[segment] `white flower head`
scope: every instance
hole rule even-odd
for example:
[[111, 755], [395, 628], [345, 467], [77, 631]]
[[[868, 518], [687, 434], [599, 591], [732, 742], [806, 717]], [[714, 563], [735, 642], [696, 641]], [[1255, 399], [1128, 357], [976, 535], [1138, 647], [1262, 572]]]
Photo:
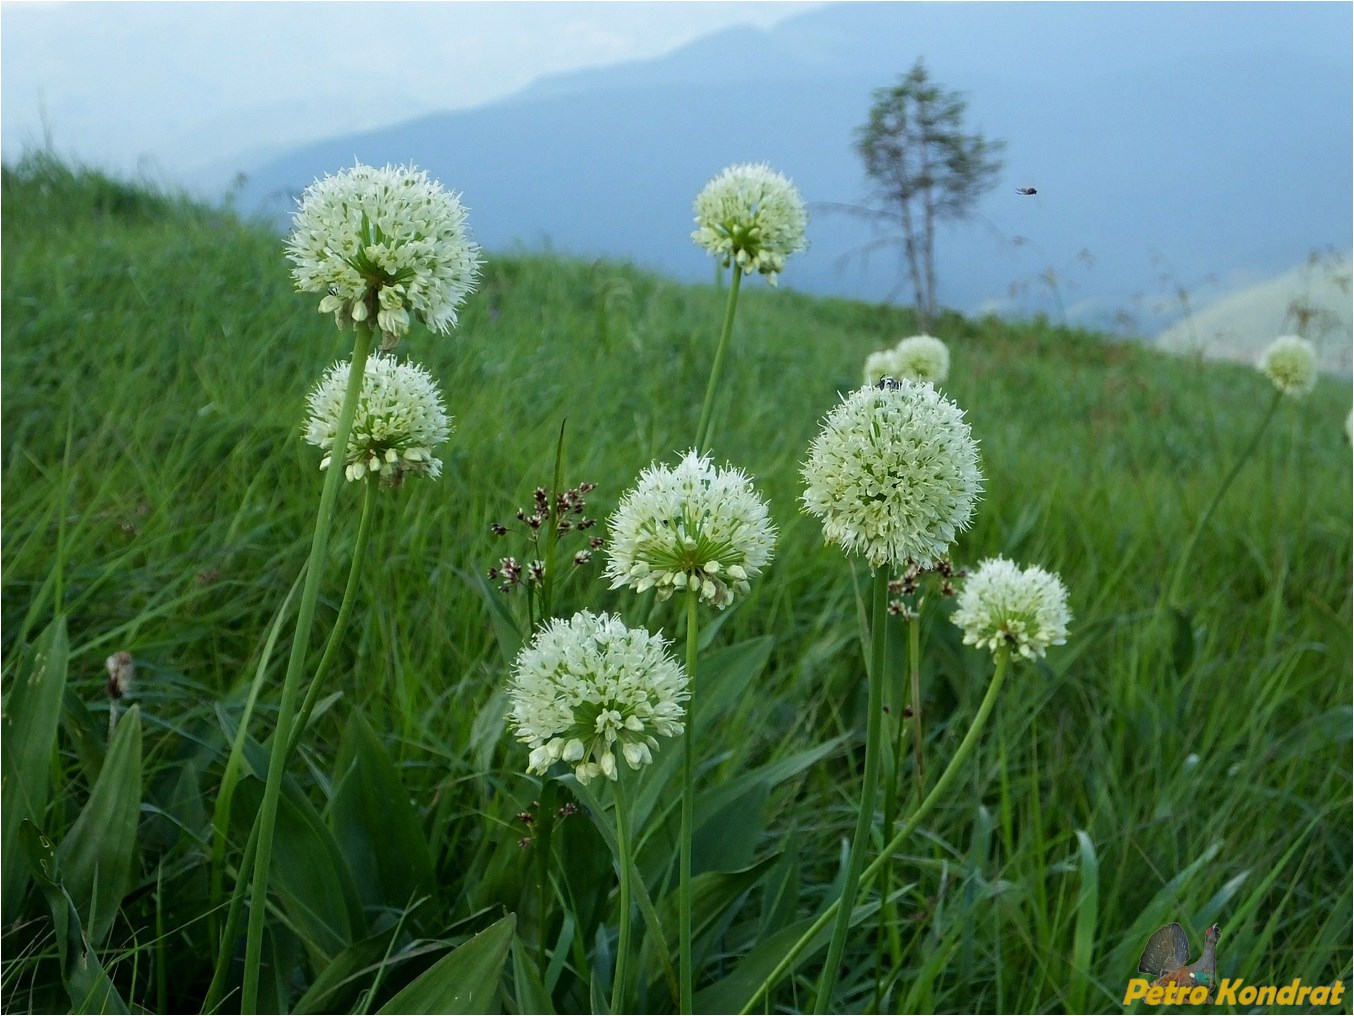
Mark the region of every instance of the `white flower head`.
[[988, 648], [995, 654], [1014, 652], [1028, 659], [1044, 656], [1047, 646], [1065, 644], [1070, 616], [1067, 603], [1067, 591], [1059, 577], [1036, 566], [1021, 569], [1011, 561], [1000, 557], [983, 561], [967, 579], [957, 598], [957, 607], [951, 620], [964, 631], [964, 644]]
[[621, 758], [632, 770], [650, 762], [658, 744], [656, 736], [670, 737], [683, 733], [684, 703], [689, 697], [687, 674], [666, 650], [665, 640], [644, 630], [627, 628], [618, 617], [583, 611], [568, 620], [552, 619], [517, 656], [508, 692], [511, 707], [508, 717], [518, 740], [531, 748], [528, 771], [544, 775], [555, 761], [569, 762], [582, 785], [600, 774], [614, 781]]
[[1317, 373], [1317, 359], [1315, 349], [1311, 342], [1298, 336], [1280, 336], [1261, 354], [1257, 366], [1283, 394], [1295, 398], [1299, 398], [1308, 394], [1315, 388]]
[[949, 350], [942, 340], [928, 335], [919, 335], [902, 339], [895, 347], [870, 354], [867, 358], [865, 366], [865, 384], [877, 384], [883, 377], [905, 378], [915, 381], [928, 381], [937, 385], [948, 378], [950, 360]]
[[710, 459], [691, 450], [675, 468], [653, 463], [642, 472], [637, 485], [624, 495], [609, 523], [608, 561], [605, 573], [614, 588], [628, 585], [639, 593], [655, 586], [660, 599], [667, 599], [673, 592], [696, 588], [700, 597], [723, 609], [748, 590], [750, 580], [758, 576], [771, 558], [776, 534], [766, 506], [743, 471], [732, 467], [716, 470]]
[[[346, 478], [352, 482], [375, 472], [391, 483], [400, 483], [406, 473], [439, 477], [442, 463], [432, 454], [435, 447], [448, 439], [452, 426], [435, 381], [423, 367], [385, 355], [373, 355], [366, 361], [360, 397], [343, 459]], [[320, 468], [328, 468], [333, 458], [333, 446], [351, 369], [351, 361], [342, 361], [329, 368], [308, 396], [309, 417], [306, 424], [305, 439], [325, 452]]]
[[805, 249], [807, 216], [801, 196], [791, 181], [765, 164], [739, 164], [727, 168], [708, 183], [694, 201], [696, 229], [692, 235], [693, 240], [727, 265], [735, 262], [746, 274], [756, 271], [766, 275], [769, 283], [775, 286], [777, 274], [782, 271], [787, 257]]
[[480, 251], [466, 224], [467, 213], [459, 198], [412, 166], [375, 168], [360, 164], [311, 184], [301, 197], [285, 252], [295, 265], [292, 273], [298, 291], [323, 293], [319, 311], [334, 313], [340, 328], [375, 314], [385, 348], [391, 348], [409, 328], [411, 312], [437, 333], [447, 333], [456, 323], [458, 309], [477, 281]]
[[849, 553], [863, 552], [872, 567], [905, 565], [909, 560], [927, 569], [947, 553], [957, 533], [968, 527], [982, 486], [977, 447], [961, 410], [927, 383], [890, 379], [877, 386], [865, 386], [845, 398], [826, 418], [801, 470], [806, 486], [801, 499], [804, 510], [822, 519], [825, 539]]

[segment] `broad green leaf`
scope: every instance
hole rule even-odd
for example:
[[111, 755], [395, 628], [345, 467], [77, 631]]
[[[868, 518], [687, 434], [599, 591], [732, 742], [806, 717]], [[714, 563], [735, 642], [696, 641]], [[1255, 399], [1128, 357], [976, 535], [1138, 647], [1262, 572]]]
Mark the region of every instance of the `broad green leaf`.
[[361, 712], [354, 710], [345, 730], [334, 766], [333, 791], [328, 814], [330, 825], [365, 906], [401, 912], [435, 891], [433, 859], [420, 822], [392, 760]]
[[401, 929], [401, 925], [395, 924], [380, 933], [346, 947], [329, 963], [318, 971], [305, 992], [291, 1009], [293, 1016], [349, 1011], [358, 993], [369, 986], [377, 969], [390, 952], [394, 938]]
[[1086, 1011], [1088, 990], [1094, 985], [1093, 952], [1096, 925], [1098, 921], [1099, 877], [1099, 864], [1094, 842], [1084, 830], [1077, 830], [1080, 876], [1071, 962], [1073, 979], [1067, 995], [1069, 1011]]
[[[765, 980], [813, 923], [813, 919], [804, 919], [761, 941], [740, 961], [733, 972], [714, 984], [696, 993], [694, 1008], [697, 1013], [738, 1013], [746, 1006]], [[805, 964], [829, 944], [833, 922], [828, 921], [797, 956], [797, 964]], [[880, 902], [873, 901], [852, 911], [851, 926], [855, 927], [878, 911]], [[910, 884], [891, 896], [895, 898], [914, 887]], [[760, 1002], [755, 1008], [761, 1012], [764, 1006]]]
[[509, 665], [513, 663], [523, 641], [523, 634], [517, 621], [507, 607], [505, 603], [504, 595], [494, 588], [484, 576], [477, 573], [473, 574], [457, 569], [457, 574], [480, 594], [487, 607], [503, 661]]
[[513, 972], [514, 976], [516, 1010], [520, 1013], [542, 1014], [540, 1016], [554, 1016], [555, 1011], [550, 994], [543, 983], [537, 965], [527, 956], [527, 951], [518, 937], [514, 935], [512, 941]]
[[751, 865], [765, 831], [764, 811], [769, 794], [769, 784], [763, 782], [753, 785], [740, 799], [727, 802], [719, 811], [703, 813], [698, 809], [692, 849], [692, 869], [694, 873], [715, 870], [737, 870]]
[[[294, 931], [311, 952], [310, 959], [317, 969], [325, 966], [347, 946], [367, 934], [357, 889], [340, 849], [318, 813], [291, 780], [284, 780], [274, 837], [270, 886], [290, 920]], [[237, 788], [238, 808], [234, 808], [241, 835], [247, 835], [251, 818], [261, 806], [263, 787], [258, 780], [243, 780]], [[251, 737], [245, 745], [246, 758], [263, 749]]]
[[[762, 636], [722, 649], [699, 661], [691, 690], [693, 717], [698, 743], [719, 714], [733, 701], [743, 696], [752, 680], [766, 666], [774, 641], [770, 636]], [[632, 805], [635, 830], [650, 828], [649, 818], [660, 799], [680, 803], [680, 795], [672, 795], [681, 758], [681, 742], [675, 738], [661, 742], [653, 764], [647, 767]], [[642, 834], [637, 844], [637, 851], [643, 848]]]
[[20, 825], [18, 854], [22, 854], [48, 904], [54, 924], [63, 982], [70, 999], [73, 1013], [128, 1013], [129, 1009], [102, 967], [95, 951], [84, 934], [76, 907], [61, 880], [55, 844], [40, 832], [32, 822], [25, 819]]
[[[693, 876], [691, 881], [692, 895], [692, 941], [697, 941], [718, 924], [722, 917], [775, 866], [779, 858], [774, 855], [741, 870], [726, 872], [709, 871]], [[657, 912], [663, 931], [662, 944], [651, 934], [644, 937], [639, 970], [653, 973], [651, 980], [656, 981], [662, 970], [654, 961], [654, 949], [661, 948], [670, 956], [679, 954], [679, 891], [675, 888], [657, 904]], [[695, 948], [697, 962], [701, 949]]]
[[0, 923], [7, 927], [16, 918], [30, 874], [19, 852], [19, 830], [25, 819], [41, 825], [48, 801], [51, 777], [50, 770], [66, 680], [69, 646], [64, 616], [58, 617], [39, 635], [18, 666], [13, 684], [4, 704], [0, 741], [0, 827], [3, 839], [0, 850]]
[[98, 945], [106, 938], [130, 881], [141, 802], [141, 716], [139, 706], [133, 706], [120, 718], [102, 768], [83, 810], [61, 841], [57, 856], [65, 887], [83, 917], [90, 940]]
[[396, 995], [377, 1014], [442, 1014], [446, 1016], [465, 1014], [494, 1014], [500, 1011], [500, 979], [514, 934], [516, 915], [509, 914], [449, 953]]

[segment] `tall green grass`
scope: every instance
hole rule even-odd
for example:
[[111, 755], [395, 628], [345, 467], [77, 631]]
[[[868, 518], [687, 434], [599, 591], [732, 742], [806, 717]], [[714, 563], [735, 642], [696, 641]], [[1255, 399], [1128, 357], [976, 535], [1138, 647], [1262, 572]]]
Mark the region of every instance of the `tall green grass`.
[[[987, 488], [974, 526], [954, 548], [960, 566], [998, 553], [1059, 572], [1071, 593], [1073, 634], [1042, 663], [1015, 670], [959, 793], [933, 813], [895, 865], [902, 963], [885, 965], [879, 1005], [886, 1011], [1116, 1011], [1149, 932], [1175, 919], [1199, 942], [1208, 923], [1222, 924], [1219, 972], [1255, 983], [1351, 978], [1351, 499], [1347, 380], [1324, 378], [1310, 398], [1285, 405], [1195, 547], [1181, 609], [1157, 625], [1153, 613], [1186, 539], [1268, 404], [1269, 382], [1248, 367], [1181, 359], [1043, 322], [947, 317], [933, 327], [953, 352], [946, 392], [964, 408], [980, 445]], [[97, 956], [124, 1000], [156, 1011], [199, 1011], [212, 970], [211, 807], [264, 637], [306, 557], [319, 458], [299, 437], [305, 391], [347, 349], [311, 299], [292, 293], [279, 236], [264, 224], [39, 159], [3, 171], [3, 287], [3, 564], [0, 640], [8, 710], [32, 640], [64, 614], [70, 659], [41, 830], [58, 842], [72, 829], [109, 754], [103, 658], [124, 648], [137, 658], [143, 799], [129, 884]], [[524, 812], [541, 794], [503, 723], [507, 657], [478, 575], [519, 546], [489, 533], [551, 479], [559, 429], [566, 429], [565, 485], [596, 481], [588, 512], [604, 518], [644, 465], [686, 447], [695, 431], [724, 298], [714, 287], [682, 286], [623, 264], [521, 255], [491, 258], [452, 338], [412, 332], [406, 348], [440, 380], [456, 424], [441, 481], [412, 483], [380, 501], [364, 584], [334, 678], [293, 772], [299, 792], [324, 812], [336, 763], [361, 744], [360, 715], [390, 758], [431, 852], [435, 889], [405, 913], [367, 911], [368, 953], [319, 1011], [376, 1010], [452, 943], [515, 911], [523, 944], [533, 944]], [[754, 475], [780, 529], [776, 560], [745, 602], [719, 618], [718, 646], [749, 657], [702, 670], [737, 677], [710, 723], [699, 783], [737, 789], [696, 838], [695, 871], [755, 871], [720, 883], [731, 903], [699, 936], [697, 1004], [718, 1011], [747, 952], [832, 901], [855, 818], [865, 704], [860, 644], [868, 572], [845, 561], [798, 510], [799, 465], [824, 413], [857, 382], [865, 354], [916, 329], [908, 311], [746, 285], [715, 411], [716, 454]], [[497, 991], [507, 1011], [589, 1011], [587, 957], [614, 916], [608, 850], [581, 810], [557, 827], [571, 870], [553, 886], [579, 925], [547, 929], [558, 969], [537, 986], [515, 959]], [[69, 1008], [50, 911], [36, 885], [6, 905], [0, 999], [10, 1012]], [[985, 689], [991, 661], [944, 624], [929, 626], [922, 660], [928, 760], [952, 753]], [[681, 604], [653, 604], [607, 590], [599, 556], [556, 591], [556, 613], [606, 608], [677, 637]], [[857, 1012], [876, 1003], [874, 920], [864, 921], [849, 944], [836, 1007]], [[676, 789], [649, 788], [653, 817], [637, 848], [656, 899], [677, 819]], [[290, 969], [318, 971], [317, 947], [297, 924], [295, 941], [277, 940], [269, 1004], [297, 1005]], [[336, 612], [361, 494], [344, 490], [320, 614]], [[645, 940], [638, 1003], [668, 1009], [656, 942]], [[809, 959], [772, 996], [776, 1009], [808, 1005], [818, 967]], [[265, 737], [281, 674], [277, 658], [266, 664], [253, 734]]]

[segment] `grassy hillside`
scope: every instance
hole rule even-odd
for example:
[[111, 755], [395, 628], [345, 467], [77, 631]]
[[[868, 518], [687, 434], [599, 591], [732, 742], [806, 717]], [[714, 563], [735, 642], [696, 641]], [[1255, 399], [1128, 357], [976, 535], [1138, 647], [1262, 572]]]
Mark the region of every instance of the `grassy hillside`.
[[[1257, 983], [1351, 978], [1351, 499], [1348, 383], [1324, 378], [1308, 399], [1284, 403], [1194, 549], [1184, 608], [1160, 625], [1152, 617], [1190, 532], [1263, 417], [1271, 386], [1249, 366], [1180, 359], [1042, 323], [952, 318], [935, 328], [953, 354], [947, 393], [965, 410], [981, 449], [986, 494], [954, 557], [963, 566], [999, 554], [1059, 572], [1072, 595], [1069, 643], [1014, 674], [956, 795], [932, 814], [894, 869], [904, 892], [889, 929], [868, 918], [852, 940], [836, 1006], [848, 1011], [1116, 1011], [1150, 931], [1179, 920], [1196, 945], [1208, 923], [1223, 925], [1220, 972]], [[233, 216], [50, 164], [30, 163], [3, 176], [3, 593], [0, 615], [8, 711], [28, 643], [64, 613], [71, 650], [43, 831], [60, 842], [90, 796], [108, 749], [105, 657], [122, 649], [135, 656], [143, 737], [143, 793], [132, 872], [98, 954], [124, 998], [155, 1011], [199, 1012], [211, 973], [220, 895], [210, 886], [211, 812], [266, 632], [306, 558], [321, 477], [318, 452], [299, 438], [306, 391], [347, 348], [311, 297], [293, 293], [279, 237]], [[542, 794], [503, 721], [507, 662], [479, 576], [504, 555], [533, 556], [518, 537], [490, 533], [550, 482], [560, 428], [565, 432], [564, 486], [597, 482], [587, 507], [602, 523], [642, 468], [691, 444], [725, 300], [714, 287], [683, 287], [618, 264], [493, 255], [455, 333], [443, 339], [416, 327], [401, 347], [438, 377], [456, 425], [438, 482], [415, 480], [381, 498], [353, 623], [294, 775], [296, 788], [333, 822], [334, 769], [361, 715], [395, 764], [437, 874], [429, 899], [397, 921], [368, 907], [340, 945], [385, 935], [359, 978], [316, 1011], [352, 1011], [379, 968], [371, 1010], [436, 957], [428, 942], [453, 942], [528, 899], [522, 811]], [[774, 562], [749, 596], [710, 628], [710, 654], [740, 646], [766, 665], [710, 669], [748, 683], [724, 692], [699, 772], [706, 789], [761, 773], [697, 838], [697, 869], [732, 871], [779, 856], [704, 933], [699, 987], [713, 985], [771, 931], [828, 903], [855, 816], [864, 723], [862, 624], [868, 569], [824, 544], [818, 523], [798, 512], [799, 466], [824, 414], [858, 382], [865, 354], [915, 330], [907, 311], [769, 289], [757, 279], [745, 285], [714, 428], [716, 454], [754, 475], [780, 530]], [[992, 667], [930, 603], [922, 667], [928, 757], [938, 769], [964, 733]], [[67, 1008], [50, 909], [34, 888], [5, 904], [3, 999], [9, 1012]], [[565, 585], [555, 613], [607, 609], [680, 640], [682, 610], [606, 588], [600, 553]], [[590, 1011], [585, 962], [615, 903], [602, 890], [574, 939], [550, 926], [561, 964], [546, 996], [558, 1012]], [[290, 909], [291, 934], [276, 932], [271, 1001], [289, 1007], [338, 946], [320, 948]], [[360, 495], [343, 491], [320, 619], [333, 619], [355, 533]], [[606, 887], [607, 849], [582, 814], [566, 823], [573, 880]], [[266, 740], [285, 651], [268, 663], [251, 733]], [[804, 1007], [818, 967], [810, 960], [775, 996], [776, 1007]], [[647, 864], [660, 880], [671, 806], [656, 813]], [[533, 1011], [520, 974], [501, 986], [508, 1011]], [[655, 967], [635, 1003], [671, 1010]], [[225, 887], [248, 831], [232, 826]], [[875, 997], [876, 940], [883, 951], [881, 997]], [[813, 765], [797, 760], [840, 737]], [[521, 592], [501, 600], [521, 617]]]

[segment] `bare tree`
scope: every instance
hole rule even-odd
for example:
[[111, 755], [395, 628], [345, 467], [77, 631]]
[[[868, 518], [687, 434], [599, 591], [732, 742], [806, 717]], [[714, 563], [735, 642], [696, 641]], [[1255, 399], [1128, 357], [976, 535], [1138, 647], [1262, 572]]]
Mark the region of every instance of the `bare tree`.
[[959, 93], [946, 90], [931, 81], [921, 59], [894, 87], [876, 89], [868, 121], [855, 131], [855, 146], [875, 187], [864, 210], [871, 219], [897, 228], [901, 235], [889, 239], [902, 244], [915, 297], [917, 313], [923, 327], [935, 319], [937, 310], [934, 253], [936, 223], [968, 216], [979, 196], [993, 185], [1002, 165], [1003, 140], [987, 141], [980, 133], [966, 134], [962, 127], [967, 104]]

